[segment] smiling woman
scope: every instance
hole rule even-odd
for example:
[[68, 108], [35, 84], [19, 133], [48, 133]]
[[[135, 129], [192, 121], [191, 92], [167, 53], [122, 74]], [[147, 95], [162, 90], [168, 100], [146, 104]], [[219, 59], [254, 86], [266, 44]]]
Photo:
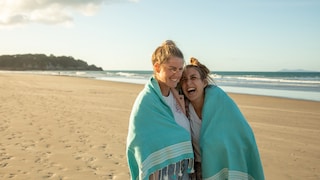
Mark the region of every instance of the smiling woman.
[[209, 83], [212, 82], [209, 69], [195, 58], [191, 58], [191, 64], [185, 67], [181, 84], [182, 90], [187, 99], [186, 108], [187, 115], [190, 121], [192, 139], [195, 155], [195, 159], [196, 179], [238, 179], [243, 180], [252, 179], [263, 180], [264, 176], [259, 154], [253, 133], [251, 128], [233, 100], [222, 90], [218, 87]]
[[129, 128], [127, 142], [127, 155], [129, 167], [131, 175], [131, 179], [139, 179], [143, 180], [148, 179], [167, 179], [169, 180], [178, 178], [185, 180], [189, 179], [189, 173], [193, 171], [193, 151], [192, 147], [189, 122], [185, 114], [184, 106], [179, 99], [180, 98], [175, 89], [181, 77], [184, 63], [183, 54], [173, 41], [167, 40], [155, 50], [152, 56], [152, 61], [154, 72], [154, 76], [150, 78], [144, 89], [140, 93], [135, 102], [130, 117]]

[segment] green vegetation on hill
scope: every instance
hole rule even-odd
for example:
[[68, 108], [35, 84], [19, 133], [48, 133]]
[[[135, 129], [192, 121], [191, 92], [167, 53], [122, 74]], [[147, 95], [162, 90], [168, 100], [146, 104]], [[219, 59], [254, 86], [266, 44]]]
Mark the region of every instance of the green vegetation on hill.
[[79, 70], [96, 71], [100, 71], [104, 70], [100, 67], [96, 67], [95, 65], [88, 65], [86, 61], [80, 60], [76, 60], [72, 57], [68, 56], [57, 56], [57, 57], [53, 55], [47, 56], [43, 54], [19, 54], [15, 55], [4, 55], [0, 56], [0, 70]]

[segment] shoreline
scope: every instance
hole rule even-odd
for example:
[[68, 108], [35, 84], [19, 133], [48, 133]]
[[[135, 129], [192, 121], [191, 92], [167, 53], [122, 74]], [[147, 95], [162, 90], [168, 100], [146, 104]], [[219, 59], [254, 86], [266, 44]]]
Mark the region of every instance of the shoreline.
[[[76, 77], [28, 74], [0, 73], [0, 98], [1, 102], [0, 107], [0, 135], [1, 139], [0, 146], [0, 179], [101, 179], [129, 179], [129, 171], [127, 165], [125, 150], [129, 117], [134, 100], [144, 85]], [[320, 178], [320, 135], [320, 102], [313, 101], [233, 93], [228, 93], [237, 104], [254, 131], [264, 169], [266, 179], [308, 179], [315, 180]]]
[[[280, 89], [276, 87], [272, 88], [264, 87], [266, 88], [256, 87], [253, 86], [249, 87], [241, 86], [241, 82], [239, 82], [239, 86], [226, 85], [222, 85], [218, 83], [218, 86], [228, 93], [235, 93], [253, 95], [259, 95], [271, 97], [288, 98], [288, 99], [307, 100], [320, 102], [320, 92], [316, 91], [312, 91], [311, 89], [302, 90], [294, 89]], [[144, 85], [148, 81], [146, 76], [143, 74], [144, 78], [134, 78], [130, 77], [134, 74], [127, 73], [126, 75], [126, 71], [115, 76], [116, 72], [122, 72], [120, 71], [114, 71], [112, 75], [104, 74], [96, 73], [96, 71], [38, 71], [0, 71], [0, 73], [25, 74], [51, 75], [56, 76], [80, 77], [89, 78], [107, 81], [118, 82], [123, 82], [133, 84], [140, 84]], [[135, 72], [133, 71], [127, 71], [130, 72]]]

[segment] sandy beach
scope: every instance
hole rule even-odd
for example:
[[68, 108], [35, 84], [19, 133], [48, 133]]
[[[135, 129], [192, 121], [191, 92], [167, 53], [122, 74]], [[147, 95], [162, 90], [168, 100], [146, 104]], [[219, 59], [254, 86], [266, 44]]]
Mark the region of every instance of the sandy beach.
[[[144, 85], [113, 82], [83, 78], [60, 76], [0, 73], [0, 179], [34, 179], [73, 179], [77, 180], [98, 179], [115, 179], [124, 180], [129, 179], [129, 173], [127, 165], [125, 150], [128, 122], [132, 105], [137, 95]], [[260, 96], [237, 94], [230, 94], [242, 111], [255, 133], [265, 173], [266, 180], [295, 180], [305, 179], [316, 180], [320, 179], [320, 102], [298, 100]]]

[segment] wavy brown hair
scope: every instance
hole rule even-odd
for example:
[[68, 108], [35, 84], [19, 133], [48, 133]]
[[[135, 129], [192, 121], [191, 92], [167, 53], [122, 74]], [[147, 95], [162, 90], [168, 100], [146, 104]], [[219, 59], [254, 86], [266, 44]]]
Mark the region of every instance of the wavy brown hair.
[[156, 48], [156, 49], [152, 55], [152, 63], [153, 65], [156, 63], [162, 64], [166, 63], [169, 59], [169, 58], [174, 57], [178, 57], [184, 59], [183, 53], [182, 52], [176, 45], [172, 40], [166, 40], [166, 41], [162, 43], [162, 45]]
[[190, 64], [189, 64], [185, 66], [185, 70], [189, 68], [194, 68], [199, 72], [201, 80], [205, 80], [209, 83], [207, 84], [215, 84], [213, 79], [210, 75], [211, 72], [210, 71], [207, 67], [199, 62], [199, 60], [193, 57], [191, 57], [190, 60]]

